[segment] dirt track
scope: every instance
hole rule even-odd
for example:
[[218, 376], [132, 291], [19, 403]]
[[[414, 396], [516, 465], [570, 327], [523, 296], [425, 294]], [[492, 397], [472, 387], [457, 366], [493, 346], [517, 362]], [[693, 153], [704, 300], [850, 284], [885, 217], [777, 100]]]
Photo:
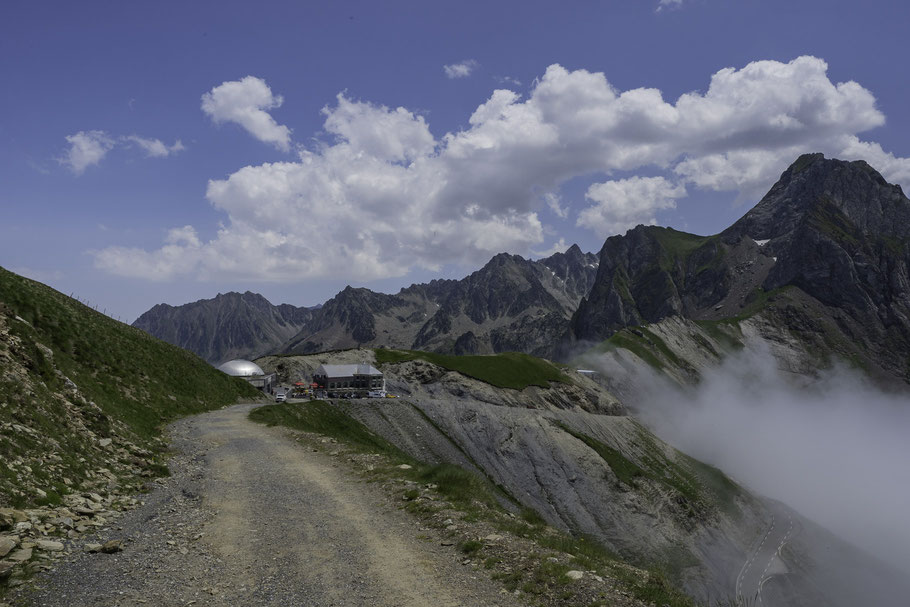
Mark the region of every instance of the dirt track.
[[145, 505], [121, 518], [114, 529], [107, 530], [96, 539], [123, 538], [126, 548], [119, 555], [79, 554], [38, 580], [38, 589], [19, 596], [13, 604], [58, 605], [188, 605], [254, 605], [399, 606], [514, 605], [513, 599], [482, 575], [460, 565], [453, 547], [441, 547], [429, 532], [396, 507], [382, 491], [355, 478], [329, 456], [304, 448], [277, 430], [247, 421], [248, 404], [185, 419], [171, 429], [172, 440], [179, 453], [171, 464], [173, 475], [147, 497]]

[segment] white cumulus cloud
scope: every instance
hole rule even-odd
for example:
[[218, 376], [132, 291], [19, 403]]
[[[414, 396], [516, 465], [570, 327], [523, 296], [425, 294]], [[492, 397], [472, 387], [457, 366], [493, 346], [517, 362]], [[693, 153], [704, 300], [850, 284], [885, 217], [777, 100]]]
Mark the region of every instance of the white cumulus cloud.
[[585, 197], [595, 204], [579, 212], [577, 224], [591, 229], [604, 237], [625, 231], [640, 224], [656, 224], [655, 211], [676, 207], [676, 199], [686, 196], [685, 186], [674, 185], [664, 178], [659, 177], [636, 177], [593, 184], [588, 188]]
[[457, 63], [444, 65], [443, 68], [447, 78], [451, 79], [464, 78], [470, 76], [471, 74], [479, 65], [477, 61], [472, 59], [468, 59]]
[[[801, 57], [789, 62], [760, 61], [714, 73], [706, 90], [667, 101], [657, 88], [617, 90], [603, 74], [551, 65], [525, 97], [505, 88], [496, 90], [470, 115], [466, 128], [435, 137], [424, 117], [403, 108], [390, 108], [341, 96], [323, 110], [326, 139], [299, 151], [296, 160], [243, 167], [226, 178], [209, 181], [206, 197], [227, 219], [213, 240], [172, 239], [158, 250], [106, 249], [96, 254], [97, 265], [118, 274], [165, 278], [180, 275], [289, 281], [328, 276], [357, 280], [403, 275], [415, 268], [435, 269], [446, 263], [479, 264], [501, 251], [527, 254], [539, 248], [552, 229], [537, 214], [548, 207], [557, 218], [572, 213], [577, 224], [606, 236], [640, 223], [650, 223], [684, 196], [688, 187], [738, 191], [749, 196], [766, 190], [800, 153], [815, 151], [842, 157], [866, 156], [889, 179], [910, 183], [910, 159], [897, 157], [857, 135], [885, 122], [872, 94], [855, 82], [833, 83], [827, 77], [827, 63], [815, 57]], [[261, 113], [267, 125], [277, 126], [263, 110], [276, 102], [264, 82], [253, 78], [258, 100], [225, 104]], [[560, 198], [560, 185], [581, 175], [598, 178], [581, 203]], [[613, 172], [644, 170], [662, 176], [608, 179]], [[215, 91], [240, 88], [249, 78], [212, 89], [212, 102], [223, 97]]]
[[114, 146], [114, 141], [104, 131], [96, 130], [80, 131], [75, 134], [66, 137], [66, 141], [70, 144], [68, 151], [59, 161], [70, 169], [75, 175], [81, 175], [90, 166], [99, 164], [104, 157]]
[[202, 96], [201, 109], [217, 123], [232, 122], [238, 124], [258, 140], [271, 144], [284, 151], [290, 150], [290, 130], [287, 126], [279, 125], [267, 111], [281, 106], [283, 102], [282, 96], [274, 94], [264, 80], [253, 76], [246, 76], [240, 80], [224, 82]]
[[123, 141], [133, 143], [137, 145], [145, 151], [148, 157], [166, 157], [172, 154], [185, 150], [185, 147], [179, 139], [173, 144], [169, 146], [159, 139], [148, 138], [144, 138], [137, 135], [132, 135], [123, 137]]
[[656, 11], [660, 12], [666, 9], [680, 8], [682, 6], [683, 0], [659, 0], [658, 5]]

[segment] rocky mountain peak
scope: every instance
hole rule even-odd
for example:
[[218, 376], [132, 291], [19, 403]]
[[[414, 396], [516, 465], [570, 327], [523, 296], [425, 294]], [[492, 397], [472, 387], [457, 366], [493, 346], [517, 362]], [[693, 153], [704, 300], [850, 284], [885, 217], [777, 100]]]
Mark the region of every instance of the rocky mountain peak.
[[774, 239], [790, 233], [805, 220], [813, 217], [834, 215], [841, 216], [863, 233], [872, 233], [904, 238], [910, 236], [910, 202], [898, 185], [889, 184], [881, 174], [864, 161], [847, 161], [825, 158], [822, 153], [802, 155], [783, 173], [778, 181], [758, 204], [723, 233], [726, 241], [747, 235], [756, 240]]

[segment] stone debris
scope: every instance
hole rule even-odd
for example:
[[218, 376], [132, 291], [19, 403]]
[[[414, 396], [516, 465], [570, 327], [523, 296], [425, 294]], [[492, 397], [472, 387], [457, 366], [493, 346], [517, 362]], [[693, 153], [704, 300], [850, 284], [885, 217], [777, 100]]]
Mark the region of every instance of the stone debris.
[[113, 539], [115, 540], [110, 540], [104, 543], [101, 548], [101, 552], [107, 554], [111, 554], [123, 551], [122, 540], [118, 539]]
[[11, 561], [19, 563], [26, 562], [32, 558], [32, 548], [22, 548], [11, 553], [8, 558]]
[[0, 537], [0, 558], [4, 557], [12, 551], [18, 544], [18, 539], [11, 537]]

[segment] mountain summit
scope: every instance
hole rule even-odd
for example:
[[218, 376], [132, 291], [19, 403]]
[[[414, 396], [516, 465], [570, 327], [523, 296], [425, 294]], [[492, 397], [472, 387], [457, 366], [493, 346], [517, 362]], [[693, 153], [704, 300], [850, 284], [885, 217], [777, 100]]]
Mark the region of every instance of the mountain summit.
[[297, 332], [312, 316], [313, 308], [300, 308], [286, 304], [275, 306], [261, 295], [248, 291], [244, 293], [231, 292], [180, 306], [158, 304], [137, 318], [133, 325], [167, 342], [194, 352], [211, 363], [220, 363], [237, 357], [252, 358], [273, 352], [278, 346]]
[[824, 356], [833, 351], [866, 368], [909, 379], [910, 329], [910, 202], [898, 186], [888, 184], [880, 174], [863, 161], [848, 162], [811, 154], [799, 157], [757, 205], [720, 235], [702, 237], [657, 227], [638, 226], [625, 235], [608, 238], [600, 253], [600, 267], [593, 287], [572, 318], [569, 336], [573, 340], [602, 341], [624, 327], [657, 322], [672, 315], [698, 321], [739, 320], [756, 315]]

